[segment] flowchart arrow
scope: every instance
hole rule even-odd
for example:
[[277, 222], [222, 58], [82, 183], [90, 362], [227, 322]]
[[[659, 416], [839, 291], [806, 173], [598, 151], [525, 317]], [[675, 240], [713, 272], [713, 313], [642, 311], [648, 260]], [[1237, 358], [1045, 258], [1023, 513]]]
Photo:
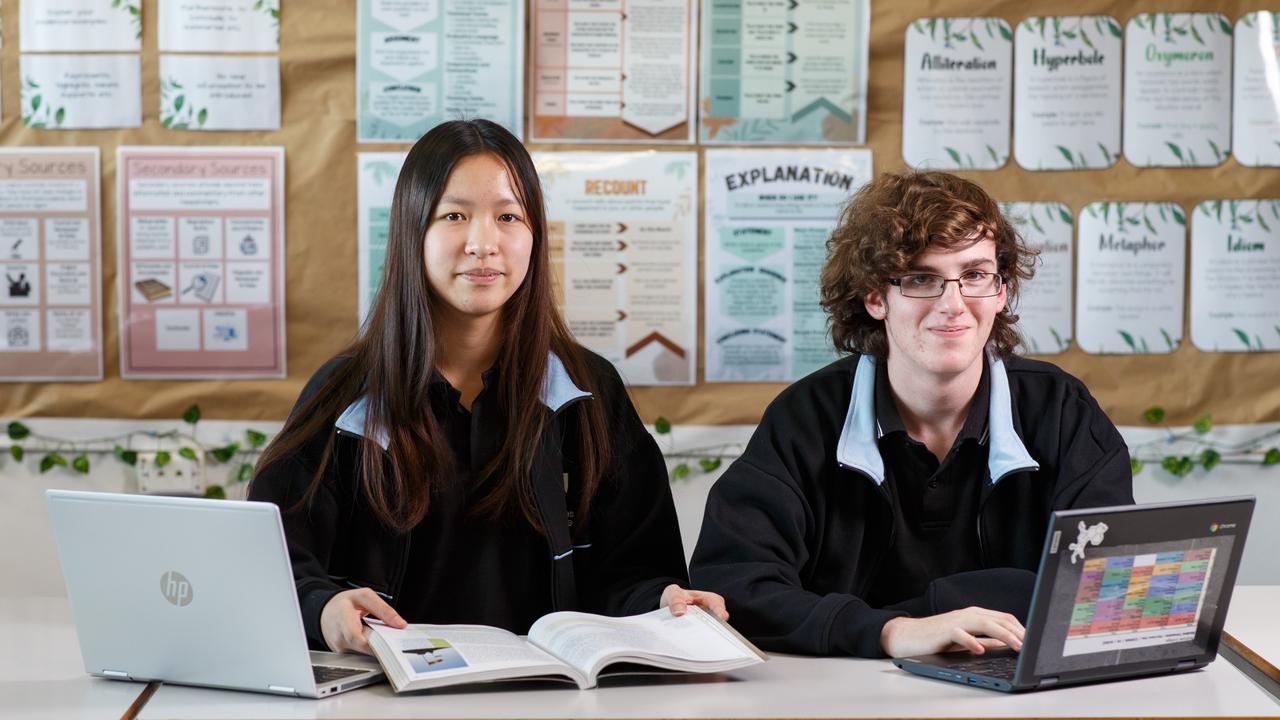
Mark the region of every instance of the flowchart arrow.
[[792, 64], [797, 60], [797, 56], [795, 53], [788, 51], [787, 54], [788, 58], [787, 60], [787, 64]]
[[627, 314], [621, 310], [617, 310], [618, 316], [617, 321], [620, 322], [627, 320]]
[[798, 27], [794, 22], [788, 21], [788, 34], [793, 33], [797, 31]]
[[621, 234], [621, 233], [625, 233], [628, 227], [625, 223], [617, 222], [618, 228], [617, 232]]
[[679, 357], [686, 358], [686, 352], [684, 348], [657, 332], [653, 332], [646, 336], [636, 343], [626, 349], [625, 356], [630, 357], [634, 355], [652, 343], [658, 343]]
[[618, 269], [617, 274], [624, 274], [627, 270], [627, 266], [621, 263], [617, 264]]
[[789, 0], [789, 5], [788, 9], [793, 10], [797, 8], [798, 4], [797, 0]]
[[845, 122], [851, 122], [851, 114], [837, 106], [826, 98], [819, 98], [792, 115], [792, 121], [798, 120], [811, 112], [820, 108], [826, 108], [831, 114]]
[[622, 240], [618, 240], [618, 252], [625, 251], [628, 246], [626, 242]]
[[796, 86], [793, 82], [788, 80], [786, 83], [786, 92], [790, 93], [794, 90]]

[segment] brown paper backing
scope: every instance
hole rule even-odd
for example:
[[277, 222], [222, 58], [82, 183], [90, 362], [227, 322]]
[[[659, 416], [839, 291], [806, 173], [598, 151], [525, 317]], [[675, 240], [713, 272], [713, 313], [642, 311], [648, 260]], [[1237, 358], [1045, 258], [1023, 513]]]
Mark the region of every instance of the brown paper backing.
[[[48, 416], [176, 419], [187, 405], [198, 403], [207, 419], [284, 419], [308, 376], [350, 340], [356, 328], [356, 151], [404, 149], [408, 146], [355, 143], [355, 3], [350, 0], [283, 0], [281, 33], [282, 131], [201, 133], [163, 130], [158, 121], [156, 1], [145, 0], [142, 62], [143, 128], [126, 130], [46, 131], [25, 129], [20, 123], [19, 2], [7, 0], [0, 7], [6, 41], [2, 50], [3, 117], [0, 140], [5, 146], [97, 145], [102, 151], [105, 381], [98, 383], [0, 383], [0, 417]], [[191, 381], [125, 381], [119, 377], [116, 259], [115, 149], [120, 145], [283, 145], [286, 149], [286, 290], [288, 378], [283, 380]], [[1219, 424], [1280, 421], [1280, 353], [1204, 353], [1185, 343], [1171, 355], [1090, 357], [1075, 347], [1049, 359], [1082, 379], [1117, 425], [1142, 424], [1141, 411], [1156, 403], [1167, 409], [1167, 422], [1185, 424], [1209, 412]], [[873, 150], [875, 171], [903, 169], [900, 149], [904, 30], [911, 19], [932, 15], [1003, 17], [1013, 26], [1027, 16], [1058, 13], [1110, 14], [1123, 24], [1136, 12], [1217, 10], [1232, 20], [1257, 9], [1280, 10], [1280, 2], [1266, 2], [1077, 2], [1069, 8], [1050, 2], [956, 0], [945, 3], [899, 3], [876, 0], [872, 5], [867, 146]], [[1102, 200], [1177, 202], [1187, 211], [1200, 201], [1217, 198], [1280, 198], [1280, 168], [1245, 168], [1232, 159], [1218, 167], [1205, 169], [1138, 169], [1123, 160], [1109, 170], [1035, 173], [1022, 170], [1012, 161], [999, 171], [964, 173], [1003, 201], [1063, 201], [1076, 215], [1087, 202]], [[784, 384], [701, 384], [695, 387], [632, 388], [632, 398], [646, 423], [662, 415], [675, 424], [754, 423]], [[545, 150], [634, 150], [638, 147], [543, 143], [529, 148]], [[699, 303], [699, 379], [702, 375], [701, 307]]]

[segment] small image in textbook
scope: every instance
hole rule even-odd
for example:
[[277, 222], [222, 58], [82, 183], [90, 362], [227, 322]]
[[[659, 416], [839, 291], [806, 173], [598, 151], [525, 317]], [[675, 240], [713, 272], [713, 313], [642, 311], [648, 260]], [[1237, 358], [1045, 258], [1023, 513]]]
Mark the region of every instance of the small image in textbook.
[[415, 672], [420, 673], [428, 673], [437, 671], [468, 667], [468, 663], [458, 650], [447, 641], [439, 638], [412, 639], [412, 637], [401, 650]]

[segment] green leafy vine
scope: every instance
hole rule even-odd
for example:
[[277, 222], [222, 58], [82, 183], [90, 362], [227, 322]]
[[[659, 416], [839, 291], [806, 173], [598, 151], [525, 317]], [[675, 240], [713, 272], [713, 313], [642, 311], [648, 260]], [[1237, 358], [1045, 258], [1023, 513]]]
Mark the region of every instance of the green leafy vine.
[[[196, 427], [201, 417], [199, 405], [191, 405], [183, 413], [181, 418], [187, 427], [165, 431], [134, 430], [120, 435], [90, 439], [71, 439], [36, 433], [21, 421], [10, 421], [7, 426], [7, 434], [10, 441], [8, 452], [13, 461], [20, 463], [39, 454], [38, 469], [42, 474], [57, 468], [64, 468], [81, 475], [87, 475], [92, 467], [89, 455], [108, 452], [124, 465], [135, 466], [139, 460], [139, 446], [144, 442], [153, 443], [155, 447], [178, 445], [176, 452], [163, 449], [155, 449], [154, 464], [159, 468], [168, 467], [174, 460], [175, 456], [195, 463], [202, 454], [206, 462], [235, 467], [234, 483], [244, 483], [252, 478], [253, 470], [252, 456], [261, 450], [269, 439], [265, 433], [246, 428], [243, 438], [220, 445], [207, 444], [196, 437]], [[205, 497], [226, 498], [226, 492], [222, 485], [211, 484], [205, 487]]]
[[[1143, 413], [1143, 418], [1148, 424], [1164, 428], [1165, 437], [1131, 446], [1131, 471], [1135, 476], [1149, 464], [1156, 464], [1171, 475], [1181, 478], [1187, 476], [1198, 466], [1207, 473], [1220, 464], [1235, 464], [1269, 466], [1280, 465], [1280, 447], [1272, 444], [1280, 434], [1280, 429], [1271, 430], [1247, 441], [1235, 444], [1220, 443], [1207, 436], [1213, 428], [1212, 416], [1207, 414], [1196, 419], [1189, 431], [1176, 432], [1164, 423], [1166, 413], [1162, 406], [1152, 406]], [[1170, 453], [1166, 449], [1175, 445], [1187, 448], [1186, 452]]]

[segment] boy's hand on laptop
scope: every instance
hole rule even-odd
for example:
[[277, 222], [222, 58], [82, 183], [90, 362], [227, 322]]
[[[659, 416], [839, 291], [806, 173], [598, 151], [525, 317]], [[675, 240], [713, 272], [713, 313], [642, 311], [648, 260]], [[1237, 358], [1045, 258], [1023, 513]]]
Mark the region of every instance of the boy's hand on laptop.
[[687, 590], [675, 584], [670, 584], [663, 591], [660, 602], [660, 607], [669, 607], [673, 615], [678, 616], [684, 615], [689, 605], [698, 605], [722, 621], [728, 620], [729, 615], [726, 608], [724, 599], [718, 594], [707, 591]]
[[403, 628], [407, 625], [405, 620], [370, 588], [360, 588], [341, 592], [333, 596], [325, 605], [321, 612], [320, 625], [325, 642], [333, 652], [356, 652], [370, 655], [374, 654], [364, 636], [363, 618], [370, 614], [390, 627]]
[[1009, 647], [1015, 650], [1021, 650], [1025, 629], [1016, 617], [1007, 613], [976, 607], [963, 609], [923, 618], [895, 617], [884, 625], [881, 634], [881, 647], [889, 657], [900, 657], [966, 650], [980, 655], [989, 649]]

